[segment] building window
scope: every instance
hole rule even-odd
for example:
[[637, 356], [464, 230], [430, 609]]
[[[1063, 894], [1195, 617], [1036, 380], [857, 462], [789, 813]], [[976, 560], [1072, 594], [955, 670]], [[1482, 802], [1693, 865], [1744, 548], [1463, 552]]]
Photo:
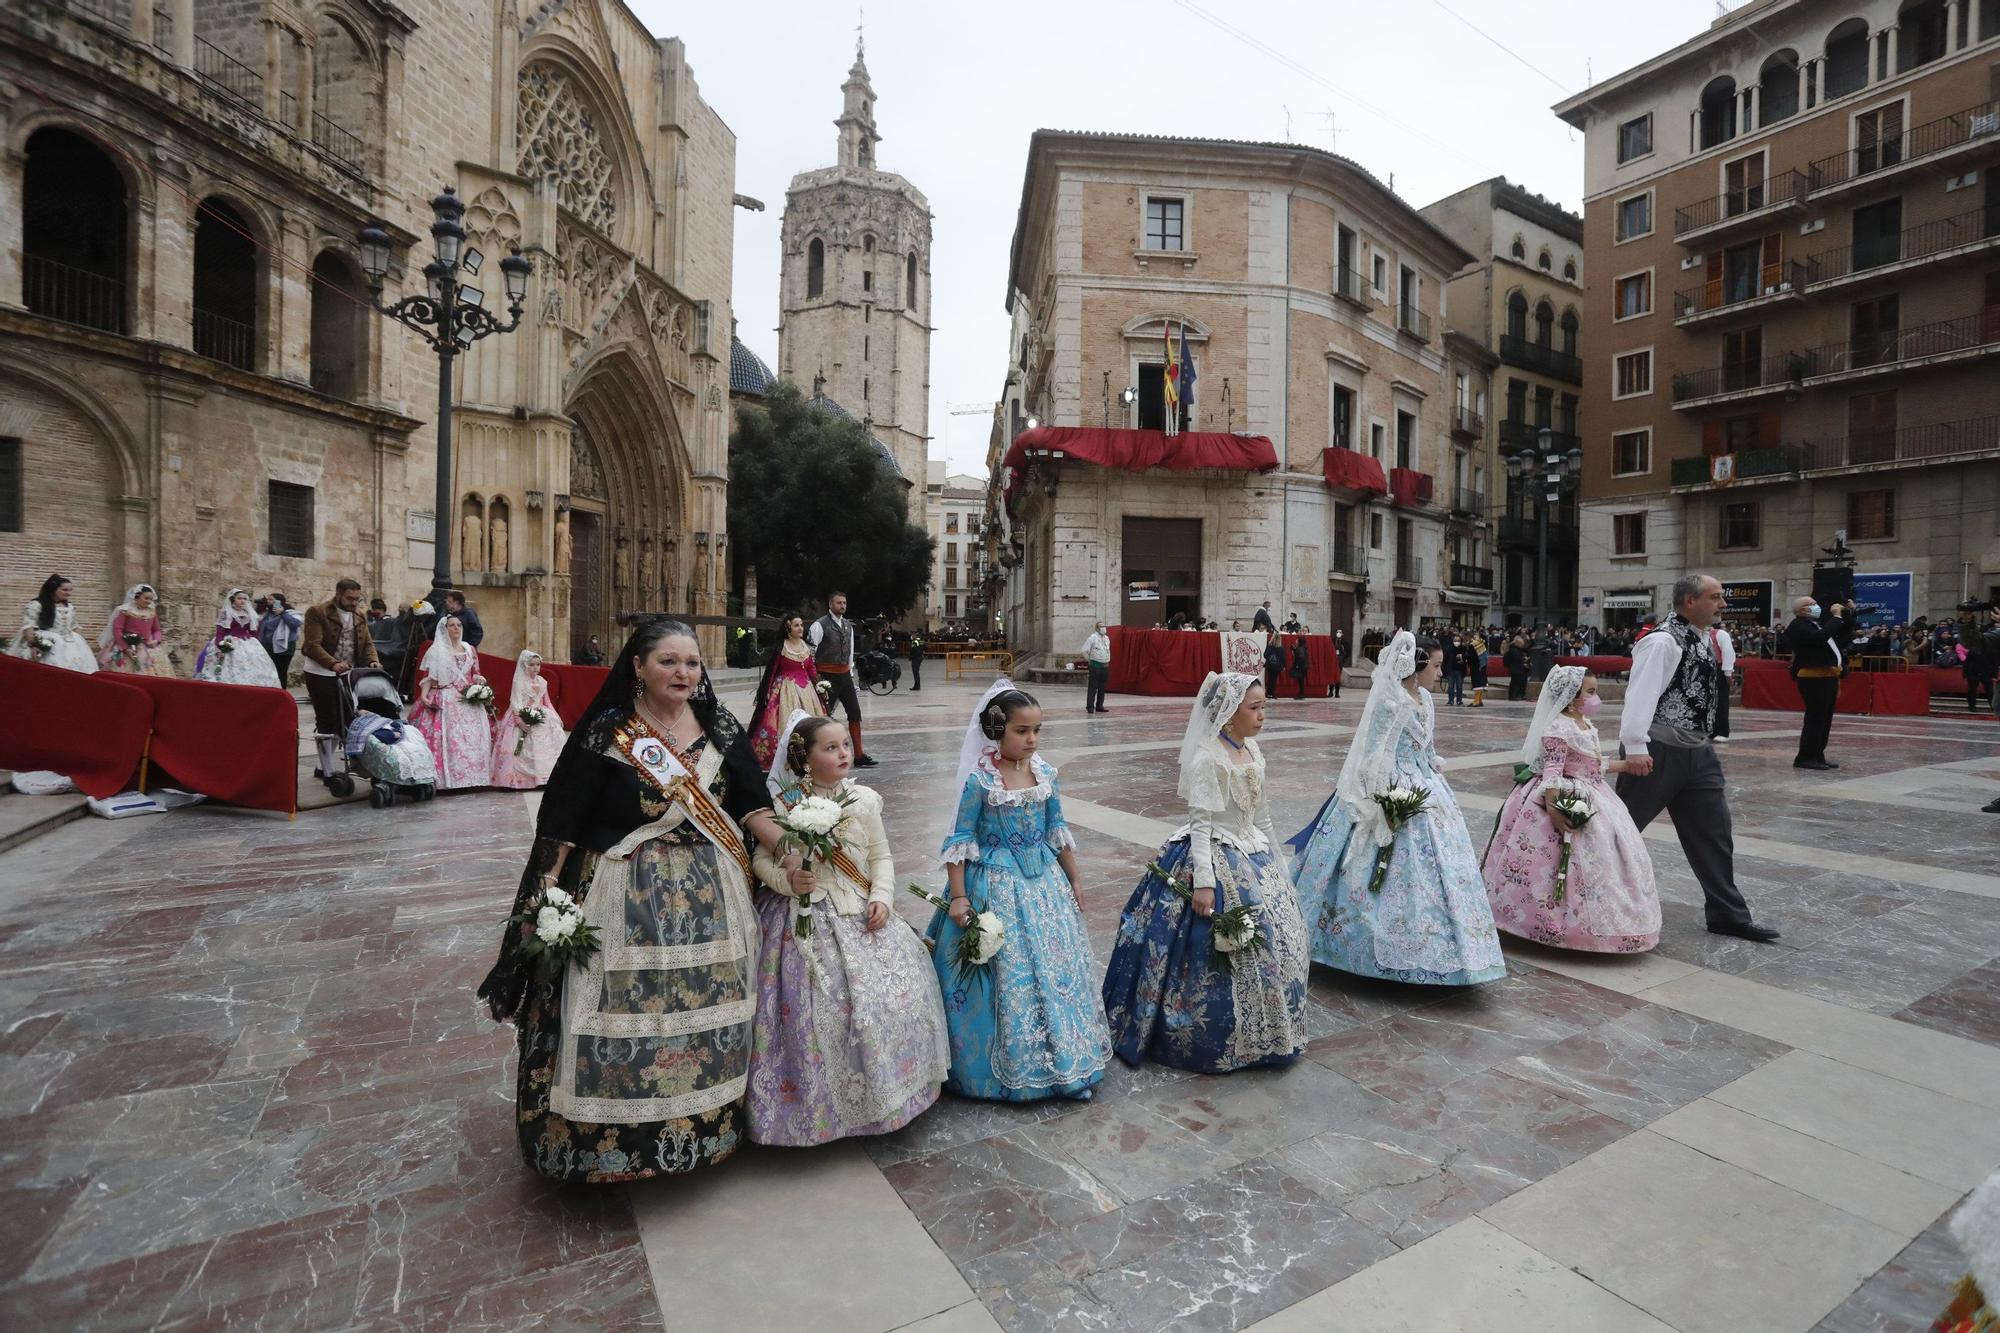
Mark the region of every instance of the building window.
[[1379, 461], [1384, 457], [1385, 428], [1382, 422], [1371, 422], [1370, 430], [1371, 456]]
[[865, 362], [871, 360], [871, 338], [864, 334], [864, 341], [863, 358]]
[[1857, 271], [1897, 261], [1901, 258], [1902, 236], [1902, 199], [1897, 197], [1853, 210], [1852, 221], [1851, 268]]
[[1836, 98], [1858, 91], [1867, 84], [1870, 33], [1868, 21], [1857, 17], [1842, 22], [1830, 32], [1825, 46], [1824, 73], [1824, 89], [1827, 99]]
[[1564, 280], [1573, 283], [1578, 280], [1578, 270], [1574, 257], [1566, 260], [1563, 274]]
[[1537, 263], [1539, 268], [1546, 273], [1552, 271], [1552, 255], [1547, 249], [1543, 249], [1539, 254]]
[[1578, 352], [1579, 321], [1574, 309], [1565, 309], [1560, 321], [1561, 336], [1561, 350], [1567, 355], [1576, 356]]
[[1705, 150], [1726, 142], [1737, 136], [1737, 101], [1735, 80], [1725, 75], [1710, 81], [1701, 92], [1699, 115], [1699, 147]]
[[1899, 16], [1898, 73], [1905, 73], [1921, 65], [1941, 59], [1947, 52], [1947, 11], [1945, 0], [1918, 0], [1904, 5]]
[[874, 274], [872, 270], [864, 270], [862, 274], [862, 286], [865, 293], [873, 292], [873, 280]]
[[1517, 235], [1512, 242], [1510, 254], [1513, 259], [1520, 262], [1525, 262], [1526, 256], [1526, 249], [1524, 239]]
[[958, 585], [958, 568], [954, 565], [944, 568], [944, 586], [948, 589], [955, 589]]
[[944, 598], [945, 613], [947, 617], [956, 617], [958, 613], [958, 607], [959, 599], [954, 593]]
[[959, 515], [957, 511], [948, 511], [945, 517], [945, 532], [949, 534], [955, 534], [959, 532]]
[[1619, 556], [1635, 556], [1644, 555], [1646, 551], [1646, 514], [1642, 512], [1613, 515], [1613, 554]]
[[[1139, 365], [1138, 388], [1138, 428], [1144, 430], [1164, 430], [1166, 425], [1165, 384], [1165, 368], [1161, 363]], [[1185, 431], [1190, 425], [1188, 401], [1184, 398], [1177, 404], [1178, 428]]]
[[951, 564], [955, 564], [958, 558], [956, 542], [948, 542], [946, 545], [944, 558], [947, 563]]
[[821, 239], [815, 238], [809, 243], [807, 259], [807, 298], [822, 296], [824, 289], [825, 248]]
[[1796, 51], [1788, 49], [1775, 53], [1766, 59], [1760, 72], [1759, 99], [1760, 127], [1777, 123], [1797, 115], [1800, 99], [1799, 63]]
[[322, 252], [312, 265], [310, 287], [309, 382], [316, 391], [340, 398], [355, 398], [361, 388], [366, 361], [367, 297], [353, 266], [339, 253], [329, 250]]
[[196, 209], [193, 280], [192, 345], [197, 354], [248, 371], [256, 368], [259, 339], [257, 325], [259, 272], [257, 244], [243, 215], [221, 198], [204, 199]]
[[0, 438], [0, 532], [24, 532], [24, 470], [22, 441], [17, 438]]
[[1650, 429], [1615, 434], [1612, 438], [1613, 455], [1612, 472], [1614, 476], [1644, 475], [1650, 472]]
[[1626, 398], [1646, 395], [1652, 393], [1652, 352], [1650, 348], [1617, 355], [1614, 360], [1614, 398]]
[[21, 202], [22, 300], [30, 312], [68, 323], [120, 334], [125, 333], [128, 202], [124, 179], [112, 161], [89, 140], [58, 127], [37, 129], [27, 140]]
[[1146, 199], [1146, 225], [1145, 248], [1149, 250], [1168, 251], [1180, 251], [1185, 249], [1184, 214], [1185, 201], [1177, 198], [1150, 198]]
[[1723, 550], [1753, 548], [1760, 546], [1760, 505], [1756, 502], [1724, 503], [1719, 510], [1718, 548]]
[[1899, 295], [1894, 293], [1871, 300], [1856, 303], [1851, 306], [1848, 369], [1882, 364], [1897, 359], [1900, 345]]
[[1553, 330], [1555, 314], [1552, 304], [1545, 299], [1537, 303], [1534, 314], [1535, 324], [1535, 340], [1538, 347], [1547, 348], [1552, 347]]
[[1620, 201], [1617, 206], [1616, 223], [1616, 241], [1620, 243], [1649, 235], [1653, 232], [1652, 215], [1653, 196], [1651, 190]]
[[1617, 278], [1615, 285], [1614, 319], [1621, 320], [1647, 315], [1653, 311], [1651, 269]]
[[1378, 513], [1371, 513], [1369, 526], [1370, 542], [1371, 549], [1381, 551], [1383, 544], [1384, 526], [1382, 514]]
[[1407, 469], [1415, 467], [1416, 428], [1418, 420], [1414, 414], [1399, 410], [1396, 415], [1396, 467]]
[[1332, 423], [1332, 447], [1351, 450], [1353, 446], [1352, 432], [1355, 403], [1355, 393], [1344, 386], [1334, 385], [1332, 392], [1333, 400]]
[[906, 277], [905, 300], [906, 307], [914, 311], [918, 305], [918, 265], [917, 254], [913, 251], [906, 258]]
[[1903, 104], [1898, 101], [1855, 116], [1854, 172], [1858, 176], [1895, 165], [1902, 161], [1905, 147], [1903, 133]]
[[269, 553], [279, 556], [309, 558], [314, 555], [314, 488], [272, 480], [268, 483]]
[[1524, 342], [1527, 340], [1528, 304], [1524, 294], [1517, 290], [1510, 293], [1507, 299], [1506, 332], [1508, 336]]
[[1618, 132], [1618, 162], [1622, 164], [1647, 155], [1653, 151], [1652, 131], [1652, 114], [1648, 113], [1620, 124]]
[[1372, 261], [1371, 282], [1376, 293], [1386, 295], [1387, 287], [1388, 265], [1386, 256], [1379, 254], [1373, 254]]
[[1895, 491], [1890, 489], [1849, 492], [1847, 499], [1847, 525], [1849, 537], [1854, 540], [1887, 540], [1895, 538]]

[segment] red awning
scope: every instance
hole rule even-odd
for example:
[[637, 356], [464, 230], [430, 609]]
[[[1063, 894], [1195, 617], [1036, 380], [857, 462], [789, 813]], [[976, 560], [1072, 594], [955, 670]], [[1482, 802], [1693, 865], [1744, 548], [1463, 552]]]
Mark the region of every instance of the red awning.
[[1434, 480], [1430, 475], [1404, 468], [1392, 468], [1389, 473], [1389, 488], [1392, 504], [1399, 507], [1410, 508], [1428, 504], [1433, 500]]
[[1388, 494], [1388, 486], [1380, 462], [1369, 455], [1345, 448], [1331, 447], [1323, 450], [1323, 475], [1329, 488], [1350, 490], [1372, 494]]
[[1041, 426], [1018, 434], [1004, 459], [1004, 466], [1016, 473], [1046, 455], [1061, 454], [1061, 461], [1074, 461], [1134, 471], [1160, 467], [1179, 472], [1207, 468], [1269, 472], [1279, 466], [1274, 444], [1265, 436], [1212, 432], [1186, 432], [1170, 436], [1158, 430]]

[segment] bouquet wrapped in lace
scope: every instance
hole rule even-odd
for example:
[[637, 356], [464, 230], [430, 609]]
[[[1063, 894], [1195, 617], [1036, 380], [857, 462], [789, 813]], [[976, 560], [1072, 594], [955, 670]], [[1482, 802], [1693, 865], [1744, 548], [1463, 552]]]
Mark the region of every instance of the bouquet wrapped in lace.
[[1396, 786], [1379, 793], [1372, 798], [1381, 810], [1391, 834], [1391, 842], [1378, 848], [1369, 887], [1371, 894], [1380, 892], [1393, 856], [1394, 846], [1393, 837], [1407, 822], [1425, 808], [1430, 794], [1428, 788]]
[[28, 643], [34, 656], [38, 660], [46, 659], [53, 651], [56, 645], [54, 636], [46, 632], [37, 630], [28, 634]]
[[1580, 792], [1568, 788], [1550, 793], [1545, 804], [1552, 813], [1560, 813], [1573, 827], [1562, 834], [1562, 846], [1550, 902], [1551, 906], [1561, 904], [1564, 899], [1573, 849], [1574, 830], [1583, 828], [1595, 814], [1595, 807]]
[[491, 710], [494, 705], [495, 695], [491, 686], [483, 682], [479, 682], [465, 688], [461, 693], [462, 702], [479, 706]]
[[[794, 850], [801, 852], [803, 867], [810, 868], [814, 863], [830, 861], [839, 844], [836, 831], [846, 816], [846, 808], [853, 798], [836, 799], [808, 794], [782, 814], [775, 816], [775, 821], [784, 832], [779, 843], [780, 854]], [[793, 923], [794, 938], [807, 938], [813, 934], [813, 896], [797, 897]]]
[[532, 961], [545, 979], [560, 974], [573, 963], [585, 963], [600, 950], [596, 928], [584, 922], [580, 906], [568, 892], [550, 885], [543, 889], [523, 912], [510, 917], [510, 923], [528, 927], [521, 952]]
[[546, 720], [546, 712], [542, 707], [528, 706], [518, 710], [516, 715], [520, 730], [513, 752], [515, 756], [522, 755], [529, 729], [542, 725]]
[[[1245, 903], [1213, 914], [1209, 919], [1211, 931], [1211, 950], [1209, 965], [1215, 971], [1229, 973], [1233, 971], [1234, 955], [1243, 952], [1255, 952], [1266, 946], [1259, 929], [1261, 910], [1258, 905]], [[1150, 862], [1147, 869], [1160, 878], [1167, 888], [1192, 905], [1196, 891], [1189, 880], [1177, 878], [1155, 862]]]
[[[1005, 944], [1005, 927], [998, 916], [989, 911], [974, 914], [961, 931], [956, 944], [954, 963], [960, 980], [982, 973]], [[949, 914], [950, 901], [915, 884], [906, 885], [906, 891]]]

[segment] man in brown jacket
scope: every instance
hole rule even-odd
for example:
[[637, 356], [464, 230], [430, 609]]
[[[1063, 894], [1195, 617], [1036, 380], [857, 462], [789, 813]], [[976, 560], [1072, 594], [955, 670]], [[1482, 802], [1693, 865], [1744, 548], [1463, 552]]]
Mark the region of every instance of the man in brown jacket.
[[350, 577], [338, 580], [332, 601], [307, 608], [301, 638], [301, 649], [306, 659], [302, 672], [314, 710], [316, 731], [324, 735], [340, 735], [343, 729], [338, 678], [355, 667], [378, 666], [378, 658], [360, 602], [361, 585]]

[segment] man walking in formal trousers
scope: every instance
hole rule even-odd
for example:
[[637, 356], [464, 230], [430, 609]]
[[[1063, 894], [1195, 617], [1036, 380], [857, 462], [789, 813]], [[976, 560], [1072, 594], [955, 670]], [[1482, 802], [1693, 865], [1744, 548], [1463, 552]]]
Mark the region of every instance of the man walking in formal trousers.
[[1641, 831], [1664, 810], [1672, 813], [1674, 829], [1703, 892], [1708, 931], [1762, 943], [1779, 938], [1778, 930], [1756, 924], [1734, 880], [1732, 822], [1723, 770], [1711, 740], [1722, 678], [1706, 632], [1725, 602], [1720, 582], [1703, 574], [1680, 577], [1673, 587], [1673, 611], [1659, 627], [1636, 644], [1619, 730], [1624, 767], [1615, 788]]
[[1730, 704], [1737, 654], [1730, 631], [1718, 622], [1709, 630], [1711, 651], [1715, 654], [1721, 679], [1721, 689], [1717, 703], [1717, 715], [1714, 738], [1717, 743], [1727, 743], [1729, 736]]
[[1275, 634], [1278, 630], [1270, 612], [1270, 603], [1267, 599], [1253, 614], [1252, 632], [1262, 631], [1268, 634]]
[[1825, 753], [1838, 696], [1846, 646], [1853, 632], [1838, 602], [1823, 612], [1812, 597], [1800, 597], [1794, 604], [1794, 618], [1784, 631], [1783, 642], [1791, 654], [1790, 671], [1804, 702], [1805, 712], [1794, 768], [1826, 772], [1840, 766], [1828, 761]]
[[1101, 713], [1105, 711], [1104, 701], [1111, 661], [1111, 644], [1103, 622], [1097, 622], [1083, 645], [1083, 654], [1087, 668], [1086, 713]]
[[833, 704], [840, 704], [845, 714], [845, 722], [852, 738], [856, 767], [872, 767], [878, 763], [863, 750], [861, 710], [854, 680], [855, 626], [846, 617], [849, 602], [845, 593], [836, 591], [828, 598], [828, 613], [812, 623], [807, 633], [807, 639], [815, 654], [817, 670], [831, 689], [827, 715], [832, 716]]

